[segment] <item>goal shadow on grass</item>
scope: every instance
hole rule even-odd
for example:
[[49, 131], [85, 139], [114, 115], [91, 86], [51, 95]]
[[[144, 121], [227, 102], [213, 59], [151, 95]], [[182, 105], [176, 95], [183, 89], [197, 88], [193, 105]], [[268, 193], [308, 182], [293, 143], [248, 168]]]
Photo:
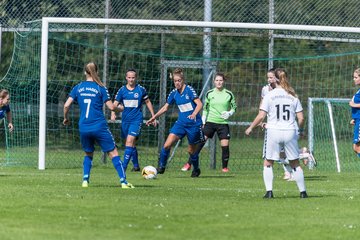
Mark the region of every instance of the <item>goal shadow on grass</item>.
[[[229, 177], [229, 175], [225, 176], [224, 174], [224, 176], [218, 175], [200, 175], [198, 178], [202, 179], [203, 178], [214, 178], [225, 179], [230, 178], [228, 179], [232, 178], [236, 178], [235, 177], [234, 175], [230, 175]], [[184, 178], [191, 178], [191, 176], [190, 175], [186, 176], [177, 176], [173, 178], [179, 178], [183, 179]], [[197, 179], [197, 178], [193, 178], [196, 179]]]
[[298, 196], [300, 195], [275, 195], [273, 199], [263, 199], [269, 201], [273, 201], [277, 199], [282, 199], [280, 200], [287, 199], [299, 199], [305, 201], [308, 199], [323, 198], [334, 197], [337, 195], [331, 194], [324, 194], [320, 195], [318, 194], [314, 195], [310, 193], [307, 194], [309, 194], [308, 198], [304, 199], [302, 199]]
[[329, 178], [326, 176], [305, 176], [304, 179], [305, 177], [305, 181], [325, 181]]
[[[121, 189], [121, 186], [119, 185], [113, 184], [115, 185], [105, 184], [92, 184], [92, 185], [88, 187], [91, 188], [117, 188]], [[157, 188], [160, 186], [158, 185], [142, 184], [136, 184], [134, 189], [139, 188]], [[85, 188], [83, 189], [88, 189], [86, 188]], [[128, 190], [126, 189], [125, 189], [123, 190]]]

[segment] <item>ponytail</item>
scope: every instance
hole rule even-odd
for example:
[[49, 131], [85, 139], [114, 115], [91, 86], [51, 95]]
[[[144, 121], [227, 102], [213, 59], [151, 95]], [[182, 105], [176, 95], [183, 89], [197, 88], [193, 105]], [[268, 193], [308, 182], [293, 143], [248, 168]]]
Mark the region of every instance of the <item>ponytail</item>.
[[101, 80], [100, 79], [98, 75], [98, 68], [96, 64], [97, 63], [92, 62], [88, 63], [85, 67], [85, 72], [99, 85], [103, 87], [105, 86]]
[[284, 69], [280, 68], [277, 68], [275, 71], [275, 79], [277, 83], [278, 84], [289, 94], [295, 97], [298, 97], [295, 92], [295, 91], [291, 86], [288, 80], [287, 74]]

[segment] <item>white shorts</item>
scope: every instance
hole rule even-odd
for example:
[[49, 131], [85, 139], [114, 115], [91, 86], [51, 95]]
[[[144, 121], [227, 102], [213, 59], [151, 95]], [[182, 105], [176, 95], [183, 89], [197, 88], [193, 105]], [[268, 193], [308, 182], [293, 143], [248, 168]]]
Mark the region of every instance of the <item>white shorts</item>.
[[280, 153], [283, 147], [286, 155], [286, 158], [290, 161], [299, 159], [299, 154], [298, 139], [297, 130], [288, 130], [270, 129], [266, 129], [265, 135], [263, 152], [265, 159], [279, 161], [280, 159]]

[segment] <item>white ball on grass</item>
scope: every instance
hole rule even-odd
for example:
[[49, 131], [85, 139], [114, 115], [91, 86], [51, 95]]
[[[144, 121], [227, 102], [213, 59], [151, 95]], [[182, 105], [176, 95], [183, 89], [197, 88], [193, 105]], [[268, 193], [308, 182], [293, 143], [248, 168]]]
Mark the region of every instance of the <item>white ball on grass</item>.
[[151, 166], [147, 166], [145, 167], [144, 167], [141, 173], [144, 179], [148, 179], [147, 180], [156, 178], [157, 174], [157, 171], [155, 167]]

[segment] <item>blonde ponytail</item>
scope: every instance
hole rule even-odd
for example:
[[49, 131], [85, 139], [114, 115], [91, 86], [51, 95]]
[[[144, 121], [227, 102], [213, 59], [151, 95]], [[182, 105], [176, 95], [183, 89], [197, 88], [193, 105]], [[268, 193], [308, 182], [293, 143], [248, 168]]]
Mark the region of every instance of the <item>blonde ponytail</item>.
[[88, 63], [85, 67], [85, 71], [97, 84], [101, 86], [105, 86], [101, 80], [100, 79], [98, 75], [98, 68], [96, 64], [97, 63], [92, 62]]
[[281, 68], [277, 68], [275, 71], [275, 77], [278, 85], [279, 84], [286, 92], [295, 97], [298, 97], [295, 92], [295, 91], [291, 86], [288, 80], [287, 74], [285, 70]]

